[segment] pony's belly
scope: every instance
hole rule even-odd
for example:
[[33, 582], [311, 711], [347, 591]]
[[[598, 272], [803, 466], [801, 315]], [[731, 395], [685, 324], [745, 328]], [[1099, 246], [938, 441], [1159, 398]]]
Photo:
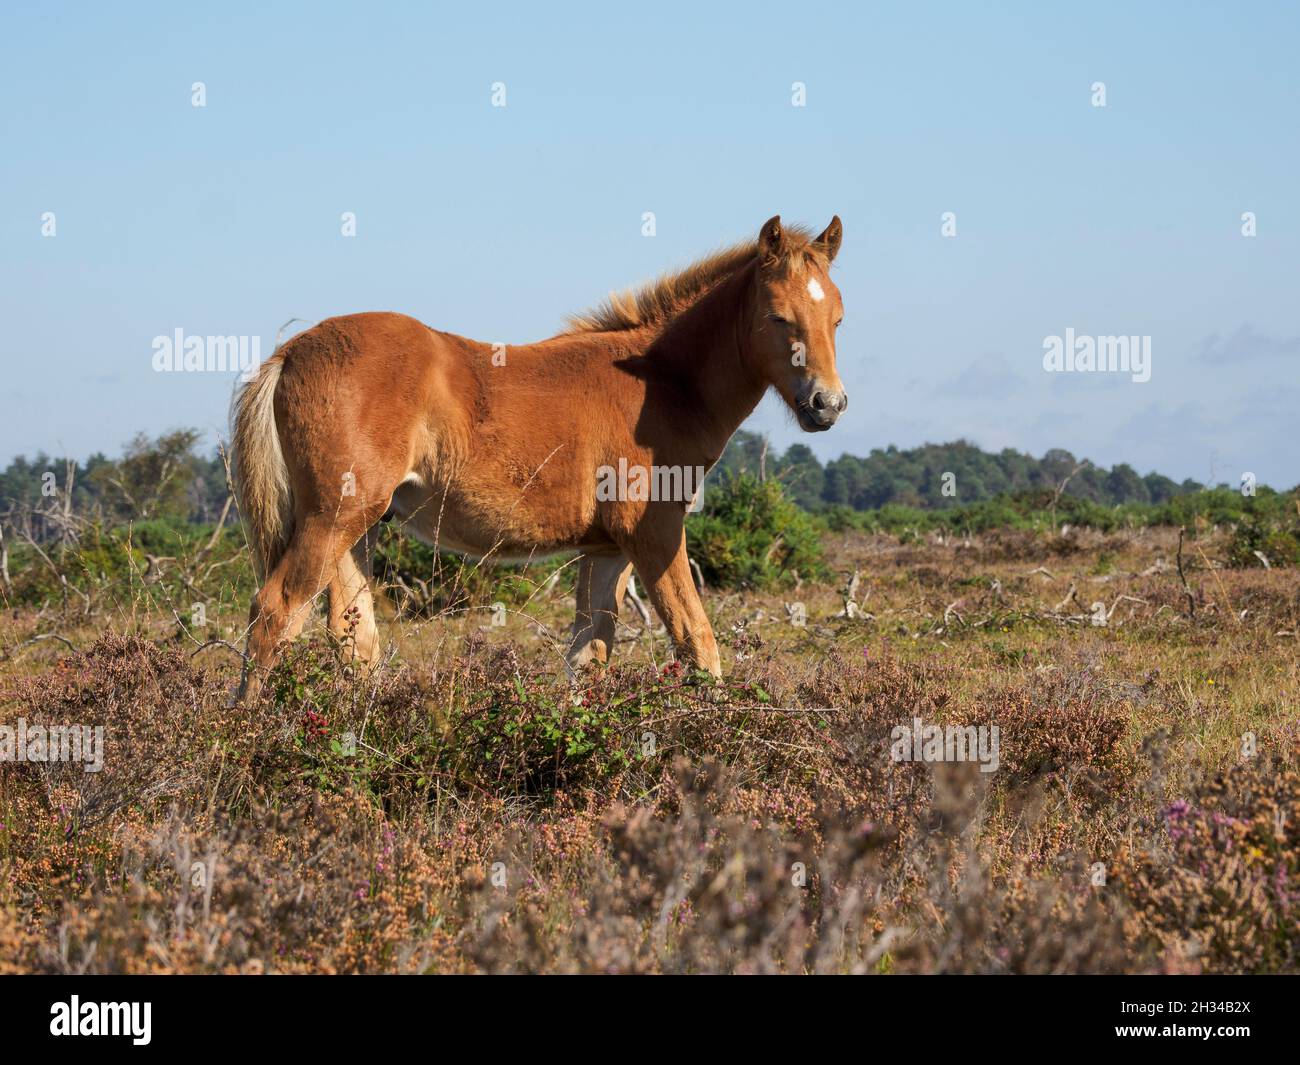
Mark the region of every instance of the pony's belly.
[[527, 508], [497, 508], [466, 505], [454, 488], [432, 491], [420, 483], [403, 482], [394, 495], [391, 509], [404, 531], [439, 549], [473, 557], [489, 556], [499, 561], [523, 561], [571, 550], [607, 547], [612, 543], [603, 531], [581, 522], [537, 522]]

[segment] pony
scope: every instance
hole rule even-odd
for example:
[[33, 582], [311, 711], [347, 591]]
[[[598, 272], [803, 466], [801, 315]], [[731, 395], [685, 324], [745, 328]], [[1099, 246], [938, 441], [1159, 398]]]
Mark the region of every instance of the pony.
[[569, 318], [567, 331], [533, 344], [495, 345], [441, 332], [403, 314], [374, 312], [330, 318], [286, 341], [237, 392], [232, 408], [234, 486], [260, 588], [252, 600], [239, 703], [252, 702], [285, 645], [297, 636], [320, 593], [327, 593], [328, 625], [351, 663], [372, 668], [381, 656], [368, 568], [381, 521], [395, 517], [414, 535], [438, 547], [473, 557], [521, 558], [577, 550], [577, 614], [565, 658], [571, 675], [590, 662], [606, 663], [614, 648], [618, 610], [634, 568], [684, 665], [722, 676], [717, 644], [692, 577], [685, 544], [685, 518], [703, 474], [770, 387], [776, 390], [805, 432], [828, 431], [848, 406], [836, 365], [836, 335], [844, 304], [828, 272], [843, 239], [838, 215], [816, 238], [803, 227], [785, 227], [777, 215], [762, 225], [757, 238], [719, 251], [634, 291], [613, 295], [589, 313]]

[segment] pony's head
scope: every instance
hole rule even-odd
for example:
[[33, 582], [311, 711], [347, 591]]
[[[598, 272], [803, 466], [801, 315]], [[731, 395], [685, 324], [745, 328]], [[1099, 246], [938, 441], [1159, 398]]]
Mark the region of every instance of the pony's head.
[[756, 372], [781, 395], [805, 432], [828, 430], [847, 407], [847, 397], [836, 368], [835, 336], [844, 312], [840, 292], [829, 276], [829, 267], [838, 252], [842, 238], [842, 225], [837, 215], [816, 239], [784, 228], [778, 215], [763, 224], [758, 241], [757, 289], [750, 326], [749, 353]]

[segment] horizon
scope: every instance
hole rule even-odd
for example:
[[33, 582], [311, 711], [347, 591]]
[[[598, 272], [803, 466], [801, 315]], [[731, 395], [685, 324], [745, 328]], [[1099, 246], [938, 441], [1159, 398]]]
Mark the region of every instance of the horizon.
[[[282, 324], [371, 309], [403, 310], [436, 329], [512, 343], [553, 335], [567, 315], [757, 231], [772, 214], [819, 229], [838, 212], [846, 234], [834, 275], [846, 301], [838, 364], [854, 404], [834, 432], [805, 437], [770, 395], [742, 428], [810, 447], [820, 460], [943, 439], [1037, 456], [1057, 447], [1102, 466], [1231, 485], [1246, 471], [1277, 487], [1300, 483], [1300, 443], [1292, 430], [1300, 397], [1300, 328], [1292, 289], [1300, 270], [1296, 137], [1300, 84], [1290, 53], [1300, 13], [1260, 4], [1221, 10], [1103, 4], [1078, 12], [1011, 4], [888, 6], [824, 16], [815, 4], [792, 26], [786, 9], [770, 4], [707, 10], [666, 4], [653, 19], [580, 4], [571, 20], [524, 11], [502, 32], [489, 14], [384, 6], [359, 19], [345, 4], [258, 12], [180, 12], [153, 5], [121, 15], [88, 5], [4, 13], [0, 272], [12, 325], [1, 347], [12, 397], [0, 433], [0, 464], [20, 456], [114, 454], [134, 435], [195, 425], [210, 446], [225, 429], [233, 375], [155, 372], [153, 341], [174, 334], [257, 339], [268, 353]], [[1046, 370], [1053, 340], [1079, 335], [1113, 371]]]
[[[1195, 479], [1173, 477], [1159, 469], [1144, 470], [1125, 461], [1103, 466], [1086, 455], [1077, 455], [1067, 449], [1049, 447], [1039, 454], [1012, 448], [1015, 453], [1041, 463], [1051, 451], [1064, 450], [1079, 464], [1110, 472], [1119, 466], [1129, 466], [1139, 477], [1164, 476], [1177, 483], [1181, 492], [1189, 481], [1194, 481], [1200, 489], [1239, 488], [1240, 484], [1229, 481], [1202, 482]], [[985, 455], [998, 456], [1002, 452], [983, 448], [969, 440], [959, 438], [943, 442], [927, 441], [907, 447], [890, 444], [879, 445], [864, 453], [845, 452], [825, 458], [810, 447], [814, 458], [824, 468], [841, 459], [869, 460], [873, 453], [888, 453], [891, 449], [901, 454], [933, 448], [975, 447]], [[72, 460], [82, 469], [93, 459], [100, 457], [113, 460], [121, 455], [129, 440], [116, 450], [100, 448], [79, 456], [37, 452], [30, 455], [22, 454], [11, 457], [0, 470], [3, 475], [15, 462], [24, 461], [36, 466], [35, 459], [42, 458], [52, 461]], [[210, 443], [201, 435], [193, 449], [202, 460], [209, 461], [217, 459], [223, 442]], [[728, 444], [728, 449], [743, 444], [742, 435], [752, 434], [771, 441], [770, 434], [743, 424]], [[1274, 484], [1258, 479], [1253, 487], [1284, 493], [1300, 489], [1300, 485]], [[773, 446], [772, 454], [783, 459], [791, 447], [809, 444], [805, 439], [793, 438], [783, 446]], [[197, 430], [192, 426], [171, 426], [167, 431]], [[725, 451], [715, 470], [720, 469], [726, 456]]]

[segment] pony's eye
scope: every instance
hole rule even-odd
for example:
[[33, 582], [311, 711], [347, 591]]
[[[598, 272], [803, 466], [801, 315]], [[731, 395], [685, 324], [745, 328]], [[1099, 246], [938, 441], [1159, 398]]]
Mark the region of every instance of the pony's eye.
[[837, 320], [834, 324], [835, 328], [838, 328], [842, 323], [843, 319], [841, 316], [841, 318]]
[[769, 314], [769, 319], [783, 325], [790, 325], [789, 320], [777, 314]]

